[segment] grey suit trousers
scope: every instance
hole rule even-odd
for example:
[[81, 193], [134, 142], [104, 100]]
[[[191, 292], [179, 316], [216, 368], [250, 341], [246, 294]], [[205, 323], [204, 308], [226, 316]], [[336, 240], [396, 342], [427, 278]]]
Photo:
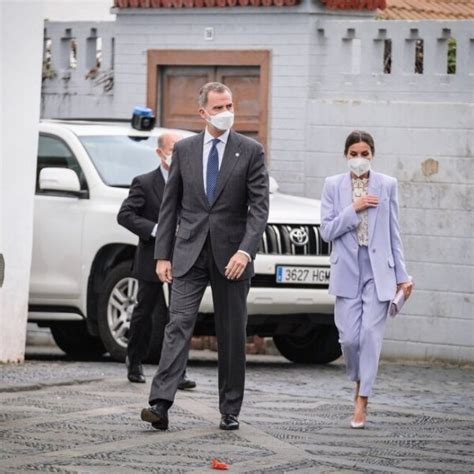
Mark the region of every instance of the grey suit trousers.
[[166, 327], [159, 367], [153, 379], [149, 399], [150, 406], [161, 400], [168, 401], [170, 406], [174, 399], [181, 376], [186, 366], [189, 348], [199, 308], [205, 289], [210, 281], [213, 297], [216, 333], [218, 345], [218, 370], [219, 406], [221, 414], [229, 414], [238, 415], [242, 404], [244, 392], [246, 358], [245, 353], [247, 314], [246, 302], [251, 280], [228, 281], [217, 268], [213, 256], [209, 236], [195, 264], [184, 276], [173, 278], [170, 302], [170, 321]]

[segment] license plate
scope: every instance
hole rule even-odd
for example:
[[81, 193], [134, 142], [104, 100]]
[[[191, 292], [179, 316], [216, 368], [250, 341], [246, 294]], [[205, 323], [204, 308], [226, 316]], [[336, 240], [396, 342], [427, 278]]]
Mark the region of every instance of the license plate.
[[310, 285], [319, 284], [329, 284], [330, 269], [329, 267], [301, 266], [276, 266], [276, 282], [280, 284], [306, 284]]

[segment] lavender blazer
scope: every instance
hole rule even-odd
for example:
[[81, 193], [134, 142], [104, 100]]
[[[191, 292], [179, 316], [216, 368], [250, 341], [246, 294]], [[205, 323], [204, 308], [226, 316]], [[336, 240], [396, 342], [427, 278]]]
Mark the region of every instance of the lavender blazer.
[[[325, 180], [321, 201], [321, 235], [324, 240], [333, 244], [330, 258], [331, 271], [329, 293], [341, 297], [353, 298], [357, 296], [359, 276], [358, 257], [358, 244], [356, 230], [360, 220], [352, 205], [352, 189], [350, 173], [346, 173], [329, 177]], [[369, 253], [377, 295], [379, 301], [389, 301], [395, 296], [396, 284], [410, 280], [405, 267], [402, 244], [399, 231], [398, 212], [397, 179], [371, 170], [369, 180], [368, 193], [379, 197], [379, 206], [368, 209]]]

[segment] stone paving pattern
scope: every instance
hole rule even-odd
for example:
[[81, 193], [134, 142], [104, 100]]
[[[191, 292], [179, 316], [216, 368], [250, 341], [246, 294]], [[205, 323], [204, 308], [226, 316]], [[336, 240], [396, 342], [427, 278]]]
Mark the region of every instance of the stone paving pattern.
[[[309, 473], [382, 472], [474, 472], [474, 382], [472, 369], [423, 365], [382, 364], [374, 398], [369, 408], [369, 422], [366, 430], [350, 430], [349, 423], [352, 407], [352, 386], [345, 378], [341, 361], [325, 366], [297, 366], [275, 356], [249, 357], [246, 394], [239, 431], [225, 432], [218, 429], [217, 376], [215, 355], [210, 353], [192, 353], [188, 373], [199, 384], [196, 390], [178, 393], [176, 403], [170, 411], [170, 429], [165, 432], [156, 431], [139, 419], [140, 409], [146, 405], [149, 384], [128, 384], [123, 365], [105, 360], [94, 362], [67, 361], [60, 357], [37, 358], [22, 365], [0, 366], [0, 472], [10, 473], [34, 471], [68, 473], [98, 472], [111, 473], [143, 472], [164, 473], [210, 472], [210, 459], [217, 458], [230, 464], [230, 472], [274, 473], [293, 472]], [[146, 365], [145, 371], [149, 381], [155, 368]]]

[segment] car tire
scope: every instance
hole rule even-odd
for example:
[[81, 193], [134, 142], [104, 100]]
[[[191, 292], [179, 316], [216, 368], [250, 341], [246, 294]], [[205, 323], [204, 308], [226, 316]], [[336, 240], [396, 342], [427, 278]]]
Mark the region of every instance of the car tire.
[[98, 298], [98, 309], [97, 313], [99, 334], [106, 349], [114, 360], [124, 362], [126, 355], [130, 321], [138, 290], [138, 282], [132, 275], [132, 261], [123, 261], [109, 271], [102, 286], [103, 289]]
[[55, 342], [67, 355], [76, 358], [83, 360], [96, 359], [104, 354], [106, 350], [100, 339], [89, 334], [86, 323], [81, 321], [72, 321], [70, 322], [58, 322], [51, 325], [50, 329]]
[[273, 337], [274, 343], [281, 354], [289, 360], [296, 363], [315, 364], [323, 364], [331, 362], [335, 360], [341, 356], [341, 348], [339, 342], [338, 332], [336, 327], [331, 325], [320, 325], [304, 336], [298, 337], [287, 335], [279, 335]]
[[[120, 263], [111, 270], [104, 281], [103, 288], [98, 300], [98, 323], [99, 333], [105, 347], [113, 359], [119, 361], [124, 361], [127, 353], [128, 335], [130, 321], [137, 298], [138, 288], [138, 280], [132, 276], [132, 261], [126, 261]], [[154, 313], [149, 352], [145, 362], [158, 364], [160, 358], [164, 329], [166, 321], [156, 316], [158, 311], [167, 311], [164, 295], [159, 300]], [[120, 295], [122, 302], [117, 300], [113, 295]]]

